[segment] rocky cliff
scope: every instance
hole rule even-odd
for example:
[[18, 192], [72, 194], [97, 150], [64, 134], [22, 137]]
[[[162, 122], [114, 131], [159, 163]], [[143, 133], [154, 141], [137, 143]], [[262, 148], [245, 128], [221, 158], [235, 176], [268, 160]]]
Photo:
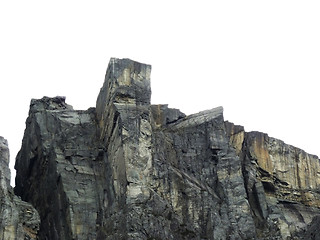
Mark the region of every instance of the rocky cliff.
[[41, 239], [199, 239], [320, 239], [316, 230], [320, 212], [320, 171], [319, 158], [260, 132], [245, 132], [243, 127], [224, 121], [222, 107], [187, 116], [176, 109], [171, 109], [166, 105], [150, 105], [150, 80], [151, 66], [126, 59], [111, 59], [95, 108], [77, 112], [60, 97], [32, 100], [21, 149], [16, 159], [15, 167], [17, 171], [15, 193], [38, 210], [41, 222], [37, 237]]
[[37, 211], [33, 208], [31, 204], [23, 201], [21, 199], [14, 195], [12, 187], [10, 185], [9, 153], [8, 144], [6, 140], [2, 137], [0, 137], [0, 204], [0, 239], [6, 240], [23, 239], [33, 240], [37, 239], [37, 233], [39, 229], [40, 223], [40, 219]]

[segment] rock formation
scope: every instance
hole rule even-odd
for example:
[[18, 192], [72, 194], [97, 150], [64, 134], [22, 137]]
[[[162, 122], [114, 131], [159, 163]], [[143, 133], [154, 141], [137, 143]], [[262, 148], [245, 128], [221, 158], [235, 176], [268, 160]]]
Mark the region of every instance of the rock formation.
[[40, 224], [40, 219], [38, 213], [32, 206], [30, 203], [24, 202], [21, 199], [14, 195], [12, 187], [10, 185], [9, 153], [8, 144], [6, 140], [2, 137], [0, 137], [0, 204], [0, 239], [5, 240], [23, 239], [34, 240], [36, 239]]
[[[258, 132], [252, 132], [246, 133], [242, 127], [226, 122], [226, 130], [229, 137], [229, 143], [234, 146], [237, 151], [238, 156], [242, 159], [242, 172], [245, 183], [247, 198], [250, 204], [253, 218], [254, 218], [258, 236], [262, 236], [266, 239], [270, 239], [270, 232], [275, 229], [279, 231], [282, 239], [291, 239], [300, 232], [310, 228], [305, 225], [310, 224], [313, 218], [320, 214], [319, 202], [320, 196], [320, 166], [318, 157], [306, 153], [302, 150], [286, 144], [282, 141], [270, 137], [266, 134]], [[298, 239], [313, 239], [311, 238], [302, 238], [301, 232]]]
[[77, 111], [67, 104], [64, 97], [32, 99], [21, 149], [16, 159], [15, 167], [17, 171], [15, 193], [36, 208], [41, 220], [38, 238], [54, 240], [63, 239], [247, 239], [310, 239], [319, 237], [316, 226], [320, 217], [320, 167], [318, 158], [260, 132], [245, 132], [243, 127], [224, 121], [222, 107], [187, 116], [176, 109], [171, 109], [166, 105], [150, 105], [150, 80], [151, 66], [126, 59], [111, 59], [95, 108], [91, 108], [86, 111]]

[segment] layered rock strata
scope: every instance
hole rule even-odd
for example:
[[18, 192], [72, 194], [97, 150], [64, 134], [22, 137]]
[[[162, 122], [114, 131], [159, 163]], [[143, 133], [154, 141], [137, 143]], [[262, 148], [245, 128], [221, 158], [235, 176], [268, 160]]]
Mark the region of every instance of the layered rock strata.
[[24, 239], [33, 240], [37, 239], [37, 234], [39, 229], [40, 223], [40, 219], [37, 211], [33, 208], [31, 204], [23, 201], [21, 199], [14, 195], [12, 187], [10, 185], [9, 153], [8, 144], [6, 140], [2, 137], [0, 137], [0, 204], [0, 239], [5, 240]]
[[171, 109], [166, 105], [150, 105], [151, 94], [150, 81], [151, 66], [126, 59], [111, 59], [107, 71], [104, 84], [100, 91], [96, 107], [85, 111], [76, 111], [61, 97], [32, 100], [22, 146], [16, 160], [17, 175], [15, 193], [36, 207], [42, 220], [38, 239], [226, 239], [293, 239], [300, 234], [312, 234], [312, 217], [320, 214], [319, 197], [320, 170], [318, 158], [259, 132], [246, 133], [242, 127], [224, 121], [222, 107], [187, 116], [176, 109]]

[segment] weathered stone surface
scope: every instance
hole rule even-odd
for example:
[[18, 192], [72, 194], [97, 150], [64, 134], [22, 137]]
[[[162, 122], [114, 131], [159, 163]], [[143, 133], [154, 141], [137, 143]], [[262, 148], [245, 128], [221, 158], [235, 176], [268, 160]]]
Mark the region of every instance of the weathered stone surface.
[[99, 196], [97, 189], [101, 185], [99, 172], [103, 165], [99, 156], [99, 150], [96, 138], [95, 109], [84, 111], [74, 111], [71, 106], [67, 105], [63, 97], [49, 98], [45, 97], [39, 100], [32, 100], [26, 126], [22, 147], [17, 157], [15, 166], [17, 170], [15, 193], [24, 200], [33, 204], [39, 212], [41, 219], [40, 239], [96, 239], [96, 224], [98, 212]]
[[178, 109], [174, 109], [168, 108], [168, 105], [152, 105], [151, 107], [151, 111], [153, 118], [153, 122], [156, 127], [164, 126], [166, 125], [174, 122], [187, 116], [179, 110]]
[[320, 163], [318, 157], [306, 153], [302, 150], [284, 143], [283, 141], [270, 137], [266, 134], [259, 132], [253, 132], [245, 133], [242, 127], [233, 125], [232, 123], [226, 122], [226, 128], [229, 133], [230, 142], [237, 150], [238, 154], [243, 160], [243, 171], [248, 197], [259, 234], [262, 236], [268, 236], [274, 225], [279, 229], [282, 239], [293, 238], [297, 232], [306, 227], [311, 222], [313, 217], [320, 214], [319, 203], [320, 198], [319, 191], [320, 186], [319, 183]]
[[224, 121], [222, 106], [188, 116], [175, 109], [171, 109], [166, 105], [150, 105], [150, 80], [151, 66], [126, 59], [111, 59], [95, 108], [84, 111], [76, 111], [61, 97], [32, 100], [21, 150], [16, 159], [17, 178], [15, 192], [24, 200], [34, 205], [40, 214], [41, 220], [39, 239], [207, 239], [279, 239], [296, 238], [301, 234], [311, 234], [313, 217], [320, 214], [319, 207], [319, 159], [300, 150], [259, 132], [246, 133], [243, 127]]
[[303, 229], [298, 233], [296, 234], [295, 238], [298, 239], [318, 240], [320, 240], [320, 233], [319, 229], [320, 221], [320, 216], [315, 216], [312, 221], [307, 227]]
[[0, 204], [0, 239], [6, 240], [23, 239], [27, 239], [29, 240], [36, 239], [40, 224], [40, 219], [37, 211], [33, 208], [31, 204], [23, 201], [13, 194], [13, 190], [10, 184], [9, 154], [9, 151], [7, 141], [2, 137], [0, 137]]
[[222, 113], [222, 108], [218, 108], [192, 115], [163, 128], [154, 130], [155, 149], [153, 170], [155, 191], [171, 208], [175, 230], [168, 231], [174, 233], [170, 239], [255, 239], [255, 231], [253, 219], [250, 213], [249, 203], [244, 196], [246, 195], [241, 170], [241, 162], [234, 149], [229, 146]]
[[99, 137], [105, 151], [104, 155], [104, 161], [106, 164], [106, 171], [107, 179], [105, 192], [102, 211], [103, 221], [103, 225], [99, 233], [99, 239], [142, 239], [147, 236], [145, 234], [144, 225], [148, 220], [144, 215], [146, 213], [144, 204], [152, 197], [148, 184], [152, 165], [152, 146], [150, 114], [150, 98], [151, 94], [150, 81], [151, 66], [139, 63], [126, 59], [122, 60], [116, 59], [111, 59], [107, 72], [104, 84], [97, 99], [97, 119], [99, 126]]

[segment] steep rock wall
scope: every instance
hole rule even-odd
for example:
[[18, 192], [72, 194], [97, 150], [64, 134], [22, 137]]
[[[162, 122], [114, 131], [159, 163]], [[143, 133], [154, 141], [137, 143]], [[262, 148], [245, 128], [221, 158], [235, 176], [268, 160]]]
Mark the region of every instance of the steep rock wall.
[[32, 100], [26, 126], [22, 147], [17, 157], [15, 166], [17, 170], [15, 193], [36, 207], [41, 217], [40, 239], [96, 239], [96, 225], [100, 191], [96, 190], [103, 185], [100, 181], [100, 169], [103, 165], [99, 156], [99, 148], [96, 139], [96, 129], [94, 108], [86, 111], [74, 111], [71, 106], [67, 105], [63, 97], [49, 98], [45, 97], [39, 100]]
[[9, 154], [8, 144], [6, 140], [2, 137], [0, 137], [0, 204], [0, 239], [5, 240], [24, 239], [35, 240], [38, 232], [40, 223], [40, 219], [37, 211], [33, 208], [31, 204], [23, 201], [13, 194], [13, 190], [10, 184]]
[[150, 106], [150, 66], [126, 60], [117, 60], [113, 59], [109, 65], [104, 86], [101, 90], [97, 103], [97, 113], [100, 130], [100, 138], [105, 146], [107, 162], [111, 174], [108, 184], [111, 188], [106, 190], [105, 201], [109, 206], [103, 210], [107, 227], [102, 238], [111, 239], [125, 238], [134, 239], [196, 239], [213, 237], [222, 239], [232, 236], [236, 239], [249, 239], [255, 237], [254, 225], [248, 202], [243, 198], [245, 191], [241, 170], [240, 159], [229, 145], [224, 129], [224, 123], [222, 113], [222, 108], [215, 109], [187, 117], [183, 114], [176, 110], [169, 110], [164, 106]]
[[227, 122], [225, 122], [230, 144], [234, 146], [243, 162], [243, 173], [248, 197], [259, 232], [263, 235], [269, 232], [263, 233], [275, 223], [281, 233], [282, 238], [293, 237], [300, 230], [305, 228], [311, 222], [313, 217], [320, 214], [319, 203], [320, 196], [319, 185], [320, 163], [318, 157], [313, 155], [308, 154], [302, 150], [287, 144], [280, 140], [270, 137], [266, 134], [259, 132], [245, 132], [243, 127]]
[[300, 234], [311, 234], [315, 221], [311, 219], [319, 213], [319, 159], [300, 150], [259, 132], [246, 133], [243, 127], [224, 121], [222, 107], [187, 116], [176, 109], [171, 109], [166, 105], [150, 105], [150, 80], [151, 66], [126, 59], [111, 59], [95, 108], [84, 111], [75, 111], [61, 97], [32, 100], [22, 146], [16, 160], [17, 175], [15, 193], [36, 207], [42, 220], [38, 239], [262, 239], [293, 239]]

